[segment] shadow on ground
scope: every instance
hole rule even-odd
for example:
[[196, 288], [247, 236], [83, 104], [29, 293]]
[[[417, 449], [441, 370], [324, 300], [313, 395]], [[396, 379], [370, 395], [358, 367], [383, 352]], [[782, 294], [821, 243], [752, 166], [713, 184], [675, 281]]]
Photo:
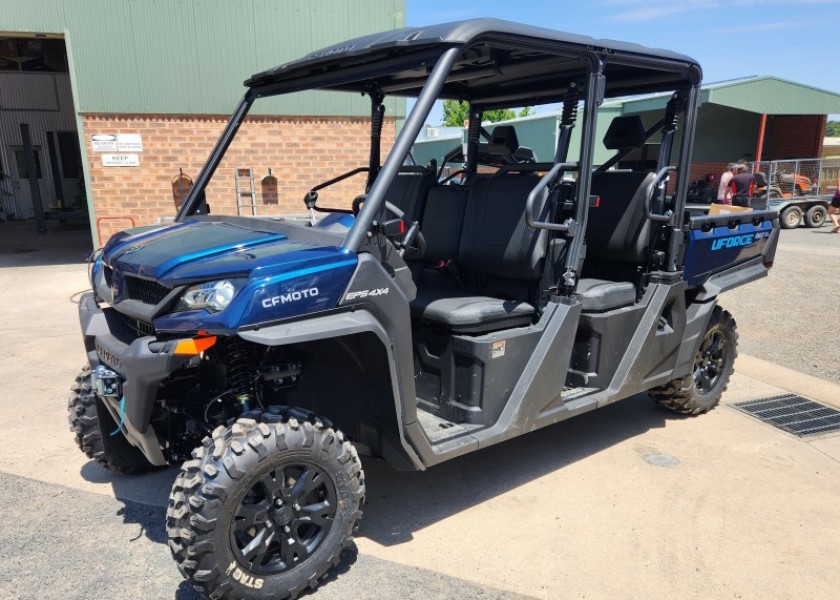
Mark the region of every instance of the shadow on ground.
[[367, 492], [367, 499], [360, 534], [383, 545], [401, 544], [411, 540], [414, 532], [612, 446], [664, 425], [668, 419], [680, 418], [656, 407], [644, 393], [618, 403], [450, 461], [423, 472], [396, 472], [381, 460], [367, 460], [364, 464]]
[[[394, 545], [411, 541], [414, 532], [603, 450], [615, 444], [664, 426], [668, 419], [679, 418], [656, 407], [644, 393], [626, 400], [436, 466], [424, 472], [396, 472], [382, 460], [364, 459], [367, 493], [364, 516], [359, 534], [383, 545]], [[143, 476], [129, 477], [111, 474], [92, 461], [81, 469], [81, 474], [87, 481], [111, 483], [115, 497], [125, 503], [121, 515], [126, 523], [139, 524], [148, 539], [165, 545], [166, 535], [163, 522], [169, 490], [179, 470], [175, 467]]]

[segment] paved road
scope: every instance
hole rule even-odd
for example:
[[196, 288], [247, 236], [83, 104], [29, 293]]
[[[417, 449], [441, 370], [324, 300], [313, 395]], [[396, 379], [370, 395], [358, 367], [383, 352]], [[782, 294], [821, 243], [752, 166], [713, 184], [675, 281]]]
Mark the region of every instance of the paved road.
[[741, 352], [840, 384], [840, 235], [830, 234], [828, 225], [818, 229], [800, 228], [793, 230], [782, 230], [775, 263], [768, 277], [724, 294], [720, 303], [735, 316], [741, 336], [739, 341]]
[[[663, 413], [642, 395], [420, 473], [396, 473], [379, 461], [364, 461], [369, 495], [356, 550], [313, 599], [482, 598], [594, 599], [639, 598], [669, 600], [674, 598], [817, 599], [835, 598], [840, 579], [836, 564], [836, 542], [840, 537], [840, 436], [801, 441], [732, 410], [732, 402], [778, 393], [783, 385], [810, 382], [829, 400], [840, 397], [840, 387], [787, 372], [777, 388], [749, 375], [774, 366], [744, 355], [722, 407], [698, 419], [680, 419]], [[45, 238], [14, 241], [6, 229], [0, 233], [0, 334], [3, 345], [0, 374], [3, 378], [0, 467], [0, 599], [87, 600], [92, 597], [197, 600], [195, 593], [182, 582], [165, 544], [162, 517], [174, 469], [136, 478], [116, 477], [85, 459], [75, 448], [65, 422], [65, 392], [83, 359], [71, 295], [84, 287], [84, 265], [79, 264], [81, 233], [56, 232]], [[758, 292], [741, 297], [736, 290], [725, 301], [741, 323], [742, 345], [772, 357], [777, 350], [755, 340], [767, 321], [759, 317], [767, 306]], [[766, 285], [773, 296], [779, 272], [797, 278], [797, 270], [782, 264], [809, 257], [813, 232], [784, 232], [777, 267], [771, 277], [744, 290]], [[831, 260], [834, 247], [815, 245]], [[814, 288], [825, 296], [831, 287]]]

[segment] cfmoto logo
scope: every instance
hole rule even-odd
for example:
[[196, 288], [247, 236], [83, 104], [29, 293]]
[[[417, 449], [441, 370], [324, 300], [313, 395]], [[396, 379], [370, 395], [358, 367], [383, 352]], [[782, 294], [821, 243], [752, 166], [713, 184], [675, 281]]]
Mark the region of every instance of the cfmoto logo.
[[746, 235], [736, 236], [713, 240], [711, 250], [714, 251], [720, 250], [724, 248], [733, 248], [747, 246], [752, 244], [754, 239], [754, 234], [748, 234]]
[[303, 299], [315, 297], [319, 295], [319, 290], [316, 286], [312, 288], [290, 292], [280, 295], [263, 299], [261, 303], [263, 307], [267, 309], [280, 304], [284, 304], [299, 301]]

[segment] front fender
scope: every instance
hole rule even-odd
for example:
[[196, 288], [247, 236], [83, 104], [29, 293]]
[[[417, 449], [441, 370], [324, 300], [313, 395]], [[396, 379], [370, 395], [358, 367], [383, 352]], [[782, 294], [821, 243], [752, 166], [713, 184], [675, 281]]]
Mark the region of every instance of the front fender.
[[[405, 463], [406, 459], [414, 469], [421, 470], [425, 468], [417, 454], [406, 438], [405, 433], [406, 424], [398, 371], [399, 361], [394, 352], [397, 343], [391, 339], [382, 323], [370, 312], [364, 309], [358, 309], [351, 312], [335, 313], [318, 317], [249, 330], [242, 330], [237, 333], [244, 340], [262, 345], [274, 347], [355, 335], [365, 333], [372, 333], [380, 341], [386, 354], [399, 438], [400, 449], [383, 447], [383, 457], [394, 466]], [[391, 454], [396, 451], [400, 456]]]

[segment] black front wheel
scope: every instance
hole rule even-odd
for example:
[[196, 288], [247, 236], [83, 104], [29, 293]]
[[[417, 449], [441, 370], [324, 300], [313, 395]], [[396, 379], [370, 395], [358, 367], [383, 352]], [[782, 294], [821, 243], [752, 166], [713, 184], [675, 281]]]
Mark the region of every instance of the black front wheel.
[[185, 462], [173, 488], [167, 512], [168, 544], [183, 575], [205, 596], [215, 598], [282, 599], [295, 597], [303, 590], [316, 587], [320, 579], [339, 562], [342, 551], [349, 546], [359, 520], [365, 488], [362, 468], [355, 449], [342, 433], [307, 412], [294, 409], [281, 414], [263, 413], [256, 418], [240, 419], [231, 427], [220, 427], [193, 454], [193, 460]]
[[708, 412], [718, 404], [734, 369], [734, 362], [737, 355], [737, 343], [738, 335], [735, 321], [728, 312], [717, 306], [715, 306], [705, 333], [695, 357], [692, 373], [649, 391], [650, 396], [663, 407], [679, 414], [696, 415]]

